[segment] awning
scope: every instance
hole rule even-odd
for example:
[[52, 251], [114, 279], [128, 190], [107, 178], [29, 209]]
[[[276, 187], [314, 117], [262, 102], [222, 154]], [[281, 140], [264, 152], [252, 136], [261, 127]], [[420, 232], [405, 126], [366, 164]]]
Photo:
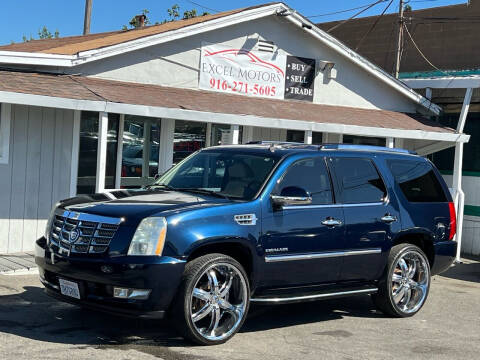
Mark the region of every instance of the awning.
[[452, 129], [418, 115], [391, 111], [326, 105], [290, 100], [278, 100], [234, 95], [198, 90], [122, 82], [81, 76], [59, 75], [5, 71], [0, 71], [0, 102], [107, 112], [160, 117], [197, 121], [318, 131], [368, 136], [390, 137], [455, 142], [467, 142], [469, 135], [458, 134]]

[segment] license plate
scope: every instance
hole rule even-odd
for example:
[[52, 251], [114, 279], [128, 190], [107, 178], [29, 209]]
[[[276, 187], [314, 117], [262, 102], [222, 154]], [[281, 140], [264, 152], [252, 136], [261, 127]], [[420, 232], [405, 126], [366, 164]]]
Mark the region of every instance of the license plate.
[[63, 279], [59, 279], [59, 283], [62, 296], [63, 295], [71, 297], [78, 299], [80, 299], [80, 294], [78, 284], [74, 282]]

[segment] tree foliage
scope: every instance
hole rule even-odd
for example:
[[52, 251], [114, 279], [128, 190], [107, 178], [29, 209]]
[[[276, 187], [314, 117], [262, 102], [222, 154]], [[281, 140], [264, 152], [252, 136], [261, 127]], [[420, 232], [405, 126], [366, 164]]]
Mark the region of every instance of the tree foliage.
[[45, 39], [58, 38], [59, 36], [59, 32], [57, 29], [54, 33], [54, 34], [51, 33], [46, 26], [42, 26], [44, 27], [40, 30], [38, 32], [39, 39]]
[[[40, 29], [38, 31], [38, 39], [46, 39], [59, 38], [60, 34], [58, 30], [58, 29], [52, 34], [45, 25], [44, 27]], [[27, 42], [36, 39], [30, 34], [29, 38], [28, 36], [24, 35], [22, 37], [23, 42]]]
[[[185, 19], [190, 19], [199, 16], [196, 9], [187, 10], [183, 12], [183, 16], [181, 18], [181, 10], [179, 4], [175, 4], [167, 9], [167, 17], [160, 22], [156, 21], [155, 25], [168, 22], [179, 20], [180, 18]], [[136, 16], [134, 16], [129, 23], [130, 28], [134, 29], [139, 27], [140, 25]], [[149, 24], [151, 23], [148, 17], [149, 12], [146, 8], [142, 12], [143, 15], [145, 15], [145, 25]], [[121, 28], [124, 30], [128, 30], [129, 28], [126, 24]], [[207, 12], [203, 12], [201, 16], [204, 16], [210, 14]]]

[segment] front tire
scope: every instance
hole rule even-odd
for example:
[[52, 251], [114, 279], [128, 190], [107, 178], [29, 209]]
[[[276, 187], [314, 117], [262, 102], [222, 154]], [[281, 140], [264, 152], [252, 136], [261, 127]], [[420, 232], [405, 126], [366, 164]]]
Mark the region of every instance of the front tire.
[[231, 257], [221, 254], [208, 254], [187, 263], [179, 290], [172, 311], [174, 325], [184, 337], [202, 345], [213, 345], [223, 343], [235, 335], [244, 323], [249, 307], [250, 288], [247, 275], [241, 264]]
[[423, 306], [428, 296], [430, 285], [430, 267], [429, 262], [424, 252], [417, 246], [410, 244], [400, 244], [393, 247], [389, 255], [387, 268], [379, 284], [378, 292], [372, 296], [374, 302], [377, 308], [386, 314], [396, 317], [409, 317], [415, 315]]

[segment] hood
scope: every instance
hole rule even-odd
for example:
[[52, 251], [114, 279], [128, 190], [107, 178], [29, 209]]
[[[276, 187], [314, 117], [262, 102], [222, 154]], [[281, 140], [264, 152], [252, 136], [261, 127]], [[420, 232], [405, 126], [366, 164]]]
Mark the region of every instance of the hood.
[[180, 210], [195, 207], [206, 207], [224, 204], [229, 200], [199, 194], [162, 190], [145, 190], [125, 190], [108, 192], [89, 195], [84, 195], [62, 201], [60, 207], [65, 210], [117, 218], [125, 217], [125, 223], [138, 223], [138, 221], [146, 217], [158, 214], [162, 212]]

